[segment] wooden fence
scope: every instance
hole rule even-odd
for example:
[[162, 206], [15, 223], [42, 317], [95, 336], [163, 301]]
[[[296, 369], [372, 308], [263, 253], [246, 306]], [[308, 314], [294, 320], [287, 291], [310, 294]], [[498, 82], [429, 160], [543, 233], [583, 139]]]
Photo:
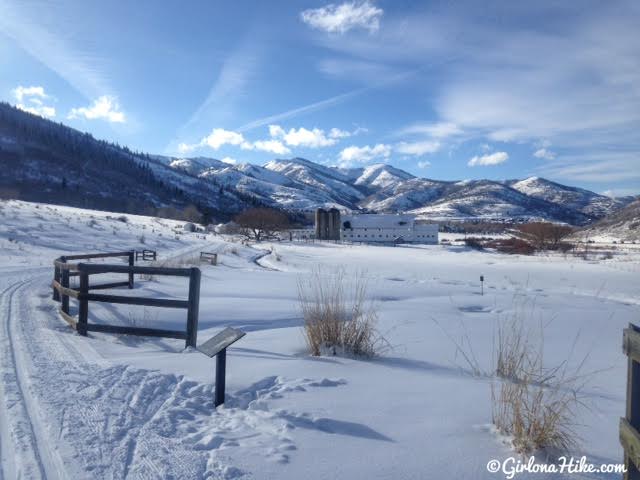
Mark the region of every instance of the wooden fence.
[[[53, 299], [61, 302], [60, 313], [64, 320], [81, 335], [86, 336], [88, 331], [184, 339], [187, 346], [196, 347], [198, 322], [201, 271], [197, 268], [179, 268], [135, 266], [135, 251], [124, 252], [104, 253], [83, 255], [63, 256], [54, 261]], [[88, 323], [89, 302], [103, 302], [119, 304], [186, 309], [187, 313], [186, 329], [181, 331]], [[91, 290], [123, 287], [134, 288], [134, 274], [189, 277], [189, 291], [187, 300], [149, 298], [129, 296], [91, 293]], [[104, 273], [122, 273], [128, 275], [128, 280], [124, 281], [98, 284], [90, 284], [90, 276]], [[69, 260], [86, 260], [112, 257], [126, 257], [129, 265], [123, 265], [92, 263], [70, 263]], [[69, 309], [69, 297], [78, 301], [78, 318], [71, 315]], [[70, 288], [69, 278], [72, 276], [79, 276], [79, 289]]]
[[620, 419], [620, 441], [624, 449], [626, 472], [623, 479], [630, 480], [640, 480], [640, 381], [640, 328], [630, 323], [628, 328], [623, 330], [623, 350], [628, 358], [627, 387], [626, 400], [626, 416]]
[[209, 263], [214, 266], [217, 265], [217, 259], [218, 255], [217, 253], [207, 252], [200, 252], [200, 261], [205, 261]]
[[141, 260], [146, 261], [156, 261], [157, 259], [157, 252], [154, 250], [144, 249], [141, 251], [136, 251], [135, 254], [135, 260], [137, 261], [141, 259]]

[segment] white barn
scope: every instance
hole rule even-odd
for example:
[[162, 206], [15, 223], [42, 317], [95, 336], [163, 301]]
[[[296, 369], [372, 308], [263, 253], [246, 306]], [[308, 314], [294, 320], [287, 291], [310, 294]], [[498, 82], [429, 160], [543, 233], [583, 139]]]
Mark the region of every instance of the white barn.
[[385, 243], [405, 243], [438, 244], [438, 225], [417, 220], [414, 215], [404, 214], [358, 214], [341, 216], [340, 237], [343, 242]]

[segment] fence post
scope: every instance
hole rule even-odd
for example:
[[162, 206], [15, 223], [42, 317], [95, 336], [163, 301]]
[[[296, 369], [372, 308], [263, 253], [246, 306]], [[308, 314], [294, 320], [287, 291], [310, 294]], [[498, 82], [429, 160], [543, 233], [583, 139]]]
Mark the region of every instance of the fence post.
[[[627, 351], [628, 359], [627, 384], [626, 401], [626, 419], [633, 428], [640, 431], [640, 364]], [[625, 464], [627, 472], [624, 476], [624, 480], [640, 480], [640, 472], [634, 461], [631, 460], [627, 452], [625, 450]], [[640, 334], [640, 328], [630, 322], [629, 329]]]
[[[60, 282], [60, 270], [58, 266], [57, 266], [54, 261], [54, 281], [59, 282]], [[54, 286], [53, 290], [53, 294], [52, 299], [55, 301], [60, 301], [60, 295], [57, 289]], [[55, 260], [57, 261], [62, 261], [61, 257], [57, 259]]]
[[201, 274], [200, 269], [193, 267], [192, 266], [190, 275], [188, 305], [186, 339], [186, 347], [196, 347], [197, 341], [198, 322], [199, 310], [200, 284]]
[[214, 406], [217, 407], [225, 402], [226, 366], [226, 348], [223, 348], [216, 356], [216, 372], [215, 391]]
[[[69, 314], [69, 296], [63, 293], [61, 296], [61, 308], [64, 313]], [[69, 288], [69, 270], [64, 268], [61, 272], [61, 285], [66, 288]], [[61, 259], [62, 262], [66, 263], [66, 257], [62, 256]]]
[[84, 264], [79, 264], [80, 282], [78, 302], [79, 302], [78, 320], [77, 329], [78, 333], [83, 336], [87, 336], [88, 312], [88, 302], [87, 297], [89, 290], [89, 277], [88, 273], [84, 267]]
[[[129, 254], [128, 258], [128, 262], [130, 267], [133, 267], [135, 263], [135, 251], [130, 251]], [[128, 275], [128, 281], [129, 283], [128, 288], [133, 290], [134, 286], [134, 275], [131, 271]]]

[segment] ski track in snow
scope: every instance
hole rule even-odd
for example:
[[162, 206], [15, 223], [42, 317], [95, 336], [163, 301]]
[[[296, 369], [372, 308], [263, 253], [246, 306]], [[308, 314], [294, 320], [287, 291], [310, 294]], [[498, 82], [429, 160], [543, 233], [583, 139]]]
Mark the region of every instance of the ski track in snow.
[[46, 288], [50, 273], [49, 268], [8, 277], [10, 285], [0, 295], [3, 328], [1, 361], [0, 444], [0, 479], [131, 478], [141, 479], [188, 478], [235, 479], [248, 473], [232, 465], [226, 452], [233, 453], [233, 457], [261, 453], [268, 462], [288, 463], [290, 454], [297, 449], [290, 432], [301, 424], [323, 431], [331, 431], [326, 419], [314, 419], [307, 414], [269, 410], [268, 401], [292, 392], [301, 392], [313, 387], [332, 387], [344, 384], [344, 380], [285, 379], [277, 376], [268, 377], [244, 390], [228, 394], [225, 406], [215, 411], [213, 404], [213, 386], [192, 381], [180, 376], [118, 365], [109, 365], [74, 346], [72, 331], [57, 318], [56, 306], [48, 298], [50, 290]]
[[16, 341], [20, 336], [20, 329], [17, 325], [18, 321], [25, 318], [24, 304], [20, 300], [20, 296], [34, 280], [20, 280], [4, 290], [1, 295], [0, 310], [6, 315], [3, 321], [3, 346], [0, 360], [2, 367], [2, 380], [1, 384], [2, 400], [0, 411], [3, 427], [2, 435], [7, 441], [3, 442], [2, 449], [3, 458], [9, 466], [3, 474], [4, 478], [19, 477], [51, 479], [63, 478], [60, 458], [56, 456], [56, 452], [49, 449], [45, 441], [46, 431], [41, 419], [37, 403], [31, 390], [25, 351], [20, 349], [21, 342]]

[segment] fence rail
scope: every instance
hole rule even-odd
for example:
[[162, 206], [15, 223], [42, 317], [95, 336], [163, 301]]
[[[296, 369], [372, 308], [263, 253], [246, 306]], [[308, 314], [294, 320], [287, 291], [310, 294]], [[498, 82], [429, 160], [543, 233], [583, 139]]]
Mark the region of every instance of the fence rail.
[[217, 253], [209, 252], [200, 252], [200, 261], [205, 261], [215, 266], [217, 263], [218, 254]]
[[623, 350], [628, 359], [626, 406], [626, 416], [620, 419], [620, 441], [624, 449], [626, 472], [624, 476], [624, 480], [640, 480], [640, 361], [640, 327], [630, 323], [628, 328], [623, 330]]
[[137, 261], [141, 259], [141, 260], [146, 261], [156, 261], [157, 259], [157, 252], [154, 250], [144, 249], [141, 251], [136, 251], [135, 254], [135, 260]]
[[[187, 346], [196, 347], [199, 306], [200, 282], [201, 274], [198, 268], [145, 267], [135, 265], [135, 251], [64, 256], [54, 260], [53, 299], [61, 302], [60, 314], [65, 321], [81, 335], [86, 336], [88, 331], [184, 339]], [[89, 302], [102, 302], [142, 306], [187, 309], [186, 329], [181, 331], [88, 323]], [[189, 292], [187, 300], [90, 293], [90, 290], [107, 289], [122, 287], [134, 288], [134, 274], [140, 274], [189, 277]], [[128, 275], [128, 281], [91, 284], [89, 276], [106, 273], [123, 273]], [[115, 257], [127, 257], [128, 265], [97, 264], [85, 263], [69, 263], [69, 260], [88, 260], [98, 258], [113, 258]], [[78, 301], [78, 317], [71, 316], [69, 308], [69, 297]], [[70, 288], [69, 279], [72, 275], [80, 277], [79, 288]]]

